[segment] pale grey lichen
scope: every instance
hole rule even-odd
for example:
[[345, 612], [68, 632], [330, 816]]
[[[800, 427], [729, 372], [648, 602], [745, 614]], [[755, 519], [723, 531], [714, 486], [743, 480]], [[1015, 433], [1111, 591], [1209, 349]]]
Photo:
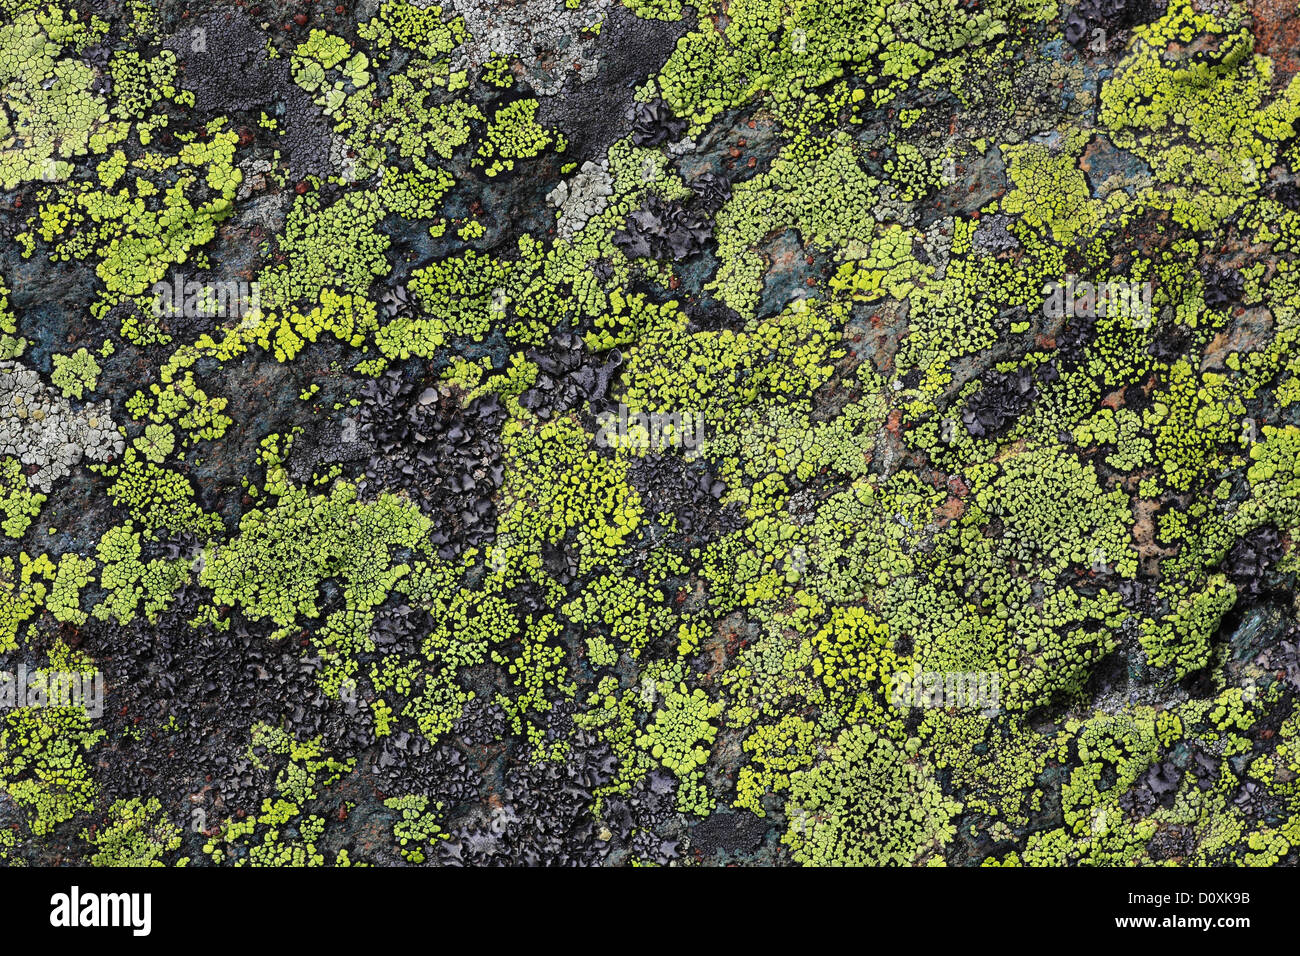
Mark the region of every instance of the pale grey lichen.
[[569, 9], [562, 0], [526, 0], [511, 6], [497, 6], [478, 0], [455, 0], [452, 6], [464, 19], [471, 38], [455, 50], [454, 69], [478, 71], [494, 53], [519, 59], [523, 67], [523, 78], [539, 95], [548, 96], [559, 93], [568, 79], [576, 75], [584, 82], [596, 77], [599, 61], [597, 50], [598, 34], [593, 31], [603, 20], [611, 4], [610, 0], [599, 0], [576, 9]]
[[111, 404], [107, 401], [89, 404], [77, 409], [42, 381], [37, 372], [16, 362], [0, 362], [0, 454], [16, 456], [25, 466], [36, 466], [36, 471], [28, 477], [28, 484], [48, 494], [56, 480], [67, 476], [83, 458], [105, 463], [123, 452], [126, 444], [111, 417]]
[[591, 217], [598, 215], [604, 210], [613, 191], [613, 182], [606, 159], [598, 163], [587, 161], [571, 179], [559, 183], [547, 196], [548, 203], [558, 208], [556, 233], [559, 239], [570, 239], [580, 231]]

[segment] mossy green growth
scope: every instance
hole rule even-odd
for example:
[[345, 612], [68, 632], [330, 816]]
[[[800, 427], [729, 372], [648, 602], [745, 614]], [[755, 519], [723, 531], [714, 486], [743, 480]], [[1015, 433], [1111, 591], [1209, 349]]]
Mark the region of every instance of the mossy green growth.
[[190, 569], [187, 561], [158, 558], [142, 562], [142, 536], [129, 524], [108, 529], [101, 538], [96, 552], [101, 564], [99, 584], [106, 593], [104, 599], [93, 608], [91, 613], [99, 620], [114, 620], [123, 625], [134, 618], [142, 600], [146, 619], [151, 623], [156, 622], [158, 615], [170, 605], [181, 585], [190, 579]]
[[151, 423], [145, 426], [143, 434], [134, 439], [133, 443], [136, 449], [149, 461], [155, 464], [161, 464], [175, 449], [175, 437], [173, 429], [168, 425]]
[[87, 25], [70, 16], [54, 3], [34, 6], [0, 25], [0, 86], [5, 89], [6, 110], [0, 120], [0, 188], [7, 192], [28, 181], [43, 180], [50, 183], [66, 179], [72, 173], [72, 161], [89, 151], [92, 134], [106, 127], [109, 119], [104, 99], [91, 91], [95, 71], [76, 55], [107, 31], [107, 25], [96, 17]]
[[627, 648], [632, 657], [638, 657], [644, 647], [667, 634], [674, 624], [675, 618], [657, 590], [629, 576], [608, 574], [594, 580], [579, 597], [560, 609], [570, 620], [589, 627], [604, 625], [613, 639]]
[[[172, 267], [185, 263], [191, 254], [214, 238], [219, 224], [231, 214], [233, 201], [243, 175], [232, 160], [240, 136], [220, 117], [209, 123], [205, 140], [186, 142], [172, 154], [150, 153], [140, 162], [140, 174], [116, 188], [83, 181], [41, 193], [41, 205], [28, 221], [28, 231], [19, 235], [25, 257], [34, 254], [38, 241], [46, 245], [52, 262], [97, 259], [96, 273], [105, 287], [91, 310], [101, 318], [112, 307], [130, 298], [140, 307], [123, 320], [122, 333], [137, 344], [151, 344], [169, 339], [153, 309], [153, 298], [146, 294], [154, 284], [163, 281]], [[107, 179], [117, 185], [115, 176]]]
[[[318, 738], [302, 741], [282, 729], [261, 723], [253, 726], [247, 756], [261, 771], [275, 770], [274, 797], [264, 798], [259, 812], [230, 816], [218, 826], [218, 834], [205, 844], [202, 851], [216, 864], [229, 863], [235, 866], [325, 866], [328, 860], [319, 846], [329, 825], [326, 814], [336, 819], [337, 795], [328, 791], [355, 768], [356, 759], [338, 760], [326, 754]], [[335, 853], [333, 866], [353, 866], [346, 848]], [[329, 807], [323, 806], [328, 796], [333, 799]]]
[[[1253, 52], [1254, 39], [1248, 26], [1241, 22], [1240, 8], [1231, 8], [1223, 15], [1199, 11], [1190, 0], [1175, 0], [1161, 19], [1136, 28], [1133, 50], [1102, 89], [1100, 122], [1111, 130], [1116, 144], [1132, 150], [1148, 162], [1161, 181], [1178, 184], [1180, 190], [1198, 187], [1216, 195], [1252, 192], [1267, 169], [1276, 161], [1282, 144], [1293, 137], [1292, 125], [1300, 116], [1300, 77], [1293, 77], [1286, 87], [1273, 96], [1273, 66], [1268, 58]], [[1201, 211], [1190, 197], [1183, 214], [1191, 224], [1208, 225], [1201, 217], [1212, 209], [1215, 219], [1229, 214], [1236, 203], [1217, 202]], [[1195, 46], [1183, 45], [1195, 37], [1202, 37]]]
[[244, 513], [235, 538], [211, 549], [198, 580], [213, 591], [214, 605], [237, 605], [251, 620], [268, 620], [278, 626], [272, 637], [284, 637], [299, 620], [319, 618], [322, 583], [334, 579], [342, 590], [343, 606], [327, 615], [315, 637], [316, 649], [328, 665], [319, 677], [325, 689], [336, 695], [343, 681], [354, 678], [358, 670], [357, 656], [375, 650], [368, 633], [375, 609], [411, 570], [411, 565], [394, 559], [397, 553], [428, 554], [431, 520], [412, 505], [386, 493], [373, 502], [360, 502], [355, 484], [336, 480], [326, 493], [316, 494], [289, 481], [281, 455], [287, 453], [287, 445], [272, 437], [263, 443], [262, 459], [267, 474], [264, 503]]
[[[127, 448], [120, 462], [108, 465], [90, 466], [112, 480], [106, 492], [114, 504], [127, 510], [133, 519], [153, 535], [163, 531], [175, 533], [189, 531], [205, 539], [221, 528], [220, 516], [204, 511], [197, 501], [195, 488], [190, 480], [181, 472], [160, 465], [154, 461], [162, 445], [150, 445], [148, 430], [136, 447]], [[153, 438], [161, 440], [156, 431]], [[138, 454], [139, 443], [144, 445]]]
[[109, 809], [108, 819], [104, 825], [93, 830], [82, 830], [81, 838], [90, 841], [95, 849], [89, 859], [92, 866], [129, 867], [164, 867], [163, 858], [181, 847], [181, 830], [163, 814], [160, 801], [153, 797], [146, 799], [136, 798], [115, 801]]
[[518, 99], [498, 109], [490, 121], [487, 133], [477, 153], [476, 164], [484, 166], [484, 175], [492, 177], [515, 168], [515, 161], [536, 156], [553, 144], [562, 152], [564, 143], [562, 134], [555, 134], [543, 127], [536, 118], [540, 103], [534, 99]]
[[442, 803], [432, 804], [427, 796], [413, 794], [384, 800], [384, 806], [401, 813], [401, 819], [394, 823], [393, 833], [400, 847], [403, 856], [409, 863], [420, 864], [426, 861], [426, 851], [434, 842], [448, 838], [439, 823], [439, 812], [444, 808]]
[[325, 290], [364, 298], [374, 279], [388, 268], [384, 255], [391, 241], [376, 230], [384, 214], [382, 203], [375, 193], [363, 191], [349, 193], [325, 207], [314, 193], [298, 197], [289, 213], [277, 248], [286, 261], [263, 270], [258, 279], [264, 328], [275, 328], [274, 317], [304, 303], [319, 303]]
[[498, 535], [507, 536], [526, 554], [540, 556], [542, 544], [563, 542], [571, 531], [583, 574], [610, 557], [640, 528], [644, 514], [639, 495], [626, 482], [627, 464], [599, 456], [590, 436], [573, 419], [557, 418], [539, 425], [510, 421], [503, 431], [508, 465], [504, 490], [504, 505], [498, 525]]
[[109, 71], [113, 81], [114, 115], [122, 119], [145, 118], [160, 100], [174, 97], [177, 91], [174, 85], [178, 71], [176, 56], [171, 50], [165, 50], [149, 60], [133, 50], [122, 50], [113, 55], [109, 64]]
[[467, 38], [464, 22], [460, 17], [446, 19], [443, 9], [438, 6], [419, 6], [406, 0], [391, 0], [381, 4], [374, 16], [358, 26], [358, 35], [372, 44], [375, 49], [386, 53], [397, 47], [411, 49], [430, 60], [446, 55]]
[[812, 769], [791, 774], [791, 792], [785, 808], [789, 825], [783, 840], [795, 859], [805, 865], [912, 865], [942, 862], [942, 849], [956, 834], [950, 819], [961, 810], [961, 804], [945, 796], [927, 767], [909, 756], [905, 748], [865, 727], [846, 729], [835, 742], [828, 759]]
[[52, 358], [51, 382], [60, 390], [65, 397], [80, 400], [86, 393], [95, 391], [101, 368], [97, 360], [84, 346], [69, 354], [55, 354]]
[[710, 699], [700, 687], [689, 691], [685, 683], [679, 683], [664, 695], [663, 704], [655, 712], [653, 719], [637, 737], [636, 744], [653, 759], [674, 774], [679, 779], [678, 806], [682, 811], [705, 815], [713, 808], [702, 785], [704, 765], [708, 762], [710, 748], [717, 734], [716, 720], [722, 713], [724, 703]]
[[0, 515], [4, 516], [0, 523], [0, 528], [9, 538], [20, 539], [39, 512], [47, 496], [29, 489], [20, 461], [10, 456], [4, 456], [0, 461]]
[[24, 708], [5, 712], [0, 718], [0, 786], [25, 813], [31, 832], [39, 837], [51, 833], [56, 826], [81, 812], [92, 810], [97, 789], [87, 755], [105, 735], [106, 731], [94, 729], [84, 707]]
[[1130, 546], [1130, 511], [1126, 495], [1120, 490], [1103, 491], [1092, 466], [1052, 448], [1005, 458], [996, 479], [977, 488], [966, 521], [979, 522], [997, 519], [1000, 528], [995, 549], [1006, 559], [1028, 564], [1049, 579], [1071, 564], [1090, 566], [1104, 565], [1123, 577], [1132, 577], [1137, 572], [1137, 556]]

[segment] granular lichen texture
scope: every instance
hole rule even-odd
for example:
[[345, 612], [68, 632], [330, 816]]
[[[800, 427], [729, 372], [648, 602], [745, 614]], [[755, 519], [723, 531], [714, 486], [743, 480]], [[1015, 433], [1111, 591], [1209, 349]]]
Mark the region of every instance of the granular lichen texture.
[[1294, 0], [350, 0], [0, 0], [0, 865], [190, 866], [771, 865], [997, 866], [1284, 865], [1300, 862], [1300, 14]]

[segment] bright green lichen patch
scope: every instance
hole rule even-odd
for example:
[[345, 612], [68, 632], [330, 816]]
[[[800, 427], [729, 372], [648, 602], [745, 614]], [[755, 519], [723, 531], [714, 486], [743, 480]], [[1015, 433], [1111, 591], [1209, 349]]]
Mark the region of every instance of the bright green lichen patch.
[[0, 511], [5, 517], [0, 527], [8, 537], [21, 539], [32, 521], [39, 513], [41, 505], [46, 499], [46, 495], [30, 490], [23, 474], [20, 462], [11, 456], [0, 460]]
[[1270, 865], [1294, 862], [1299, 848], [1295, 540], [1300, 531], [1300, 145], [1300, 77], [1259, 10], [1178, 0], [1116, 14], [1027, 2], [735, 0], [716, 10], [665, 0], [556, 8], [456, 9], [396, 1], [280, 22], [198, 4], [179, 17], [141, 1], [95, 16], [41, 0], [0, 0], [0, 204], [11, 228], [0, 229], [0, 654], [47, 690], [56, 671], [109, 672], [104, 712], [0, 696], [0, 783], [16, 829], [0, 829], [0, 861], [232, 865], [779, 862], [812, 865]]
[[896, 745], [866, 729], [845, 731], [835, 742], [831, 758], [816, 769], [791, 775], [791, 797], [786, 811], [791, 823], [783, 839], [799, 862], [810, 865], [877, 865], [922, 864], [941, 860], [941, 847], [955, 835], [949, 820], [962, 806], [945, 798], [924, 767], [915, 765]]
[[89, 149], [92, 135], [106, 127], [108, 119], [103, 99], [91, 92], [92, 69], [75, 56], [107, 30], [107, 24], [95, 17], [88, 26], [80, 23], [52, 3], [25, 11], [0, 27], [0, 85], [5, 91], [5, 112], [0, 118], [0, 188], [10, 190], [21, 183], [35, 180], [54, 181], [66, 179], [72, 170], [72, 161]]
[[144, 799], [116, 800], [109, 810], [109, 822], [96, 832], [84, 831], [81, 838], [91, 841], [96, 848], [90, 859], [91, 865], [125, 867], [160, 867], [166, 865], [163, 859], [181, 846], [181, 830], [161, 815], [161, 804], [156, 798]]
[[80, 348], [75, 352], [68, 355], [54, 355], [53, 361], [52, 381], [67, 398], [81, 399], [85, 393], [94, 391], [102, 368], [93, 355], [84, 348]]

